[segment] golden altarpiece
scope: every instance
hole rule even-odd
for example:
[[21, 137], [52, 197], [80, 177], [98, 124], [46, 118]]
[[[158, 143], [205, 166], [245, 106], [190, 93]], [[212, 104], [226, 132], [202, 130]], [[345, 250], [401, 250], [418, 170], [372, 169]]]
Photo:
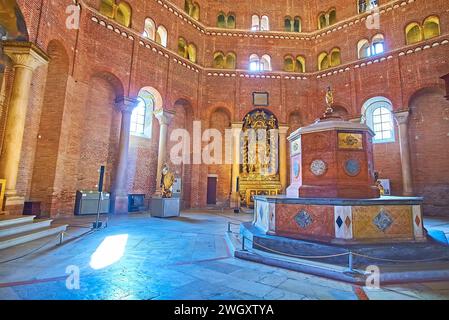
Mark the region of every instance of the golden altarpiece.
[[269, 111], [264, 109], [255, 109], [249, 113], [244, 117], [240, 142], [241, 157], [239, 175], [239, 192], [241, 203], [249, 207], [253, 207], [254, 202], [253, 197], [256, 195], [276, 195], [280, 193], [282, 189], [280, 181], [279, 168], [279, 156], [278, 152], [279, 148], [278, 121], [274, 115]]

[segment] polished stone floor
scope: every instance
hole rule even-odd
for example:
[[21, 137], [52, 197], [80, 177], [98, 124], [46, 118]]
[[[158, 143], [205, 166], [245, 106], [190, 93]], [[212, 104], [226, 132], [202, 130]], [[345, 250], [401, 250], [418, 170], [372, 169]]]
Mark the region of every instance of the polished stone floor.
[[[449, 299], [449, 282], [415, 283], [383, 286], [379, 289], [370, 289], [318, 277], [236, 259], [231, 256], [224, 237], [228, 220], [235, 223], [251, 220], [251, 215], [219, 211], [186, 211], [180, 218], [164, 219], [152, 218], [147, 214], [132, 214], [128, 216], [115, 216], [109, 219], [107, 228], [94, 232], [79, 226], [88, 226], [94, 217], [61, 218], [57, 221], [71, 224], [64, 244], [56, 247], [57, 239], [47, 238], [14, 248], [0, 251], [0, 299], [239, 299]], [[427, 219], [427, 227], [449, 232], [449, 219]], [[69, 287], [76, 283], [76, 270], [79, 270], [79, 289]], [[238, 231], [238, 226], [233, 226], [234, 231]], [[67, 276], [66, 271], [72, 272]]]

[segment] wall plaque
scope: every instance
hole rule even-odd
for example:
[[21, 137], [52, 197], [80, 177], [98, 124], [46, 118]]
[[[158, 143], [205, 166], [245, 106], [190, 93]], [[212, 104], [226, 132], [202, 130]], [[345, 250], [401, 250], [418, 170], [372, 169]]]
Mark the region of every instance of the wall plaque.
[[268, 92], [253, 92], [253, 105], [256, 106], [267, 106], [269, 105], [268, 96]]

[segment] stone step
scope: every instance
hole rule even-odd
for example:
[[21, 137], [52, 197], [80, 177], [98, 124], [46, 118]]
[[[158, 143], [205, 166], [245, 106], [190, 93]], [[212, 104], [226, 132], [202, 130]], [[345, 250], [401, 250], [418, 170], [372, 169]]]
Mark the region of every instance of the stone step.
[[26, 223], [32, 223], [35, 217], [34, 215], [8, 215], [4, 216], [0, 216], [0, 227], [8, 226]]
[[9, 236], [26, 232], [34, 230], [41, 229], [46, 227], [50, 227], [50, 225], [52, 221], [52, 219], [44, 219], [42, 220], [35, 220], [32, 222], [27, 222], [19, 224], [16, 224], [5, 226], [0, 227], [0, 239], [3, 237]]
[[38, 239], [58, 234], [59, 233], [65, 231], [68, 225], [62, 225], [54, 227], [47, 227], [35, 230], [28, 231], [23, 233], [13, 235], [0, 238], [0, 250], [8, 248]]

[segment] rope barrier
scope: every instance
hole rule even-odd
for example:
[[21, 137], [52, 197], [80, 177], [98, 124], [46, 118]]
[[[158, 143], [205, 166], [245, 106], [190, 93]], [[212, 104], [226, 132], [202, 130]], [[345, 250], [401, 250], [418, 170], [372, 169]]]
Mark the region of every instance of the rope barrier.
[[[345, 256], [349, 256], [349, 269], [352, 270], [352, 256], [355, 256], [368, 259], [389, 262], [415, 263], [422, 262], [440, 261], [442, 260], [449, 259], [449, 256], [447, 255], [440, 257], [425, 259], [416, 259], [412, 260], [398, 259], [391, 259], [376, 257], [371, 256], [351, 251], [346, 252], [337, 254], [327, 255], [309, 256], [292, 254], [279, 251], [265, 246], [259, 243], [256, 243], [257, 246], [265, 250], [278, 254], [290, 257], [304, 259], [324, 259]], [[245, 239], [254, 244], [252, 240], [242, 235], [242, 250], [246, 252], [245, 243]], [[235, 234], [237, 233], [230, 231], [230, 224], [236, 224], [234, 223], [228, 222], [228, 232]]]

